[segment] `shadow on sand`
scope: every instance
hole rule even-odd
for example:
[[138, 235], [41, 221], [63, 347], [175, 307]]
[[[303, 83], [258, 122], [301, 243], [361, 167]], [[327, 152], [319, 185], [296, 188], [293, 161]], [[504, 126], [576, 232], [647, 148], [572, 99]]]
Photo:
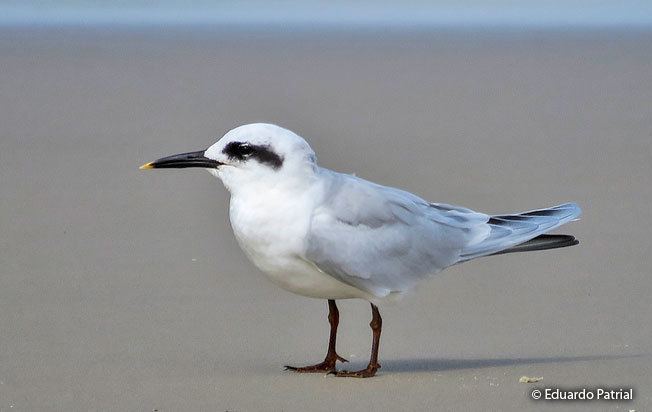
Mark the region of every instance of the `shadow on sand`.
[[403, 359], [387, 360], [381, 361], [383, 371], [395, 373], [410, 372], [432, 372], [465, 369], [476, 369], [517, 365], [581, 362], [610, 360], [619, 359], [643, 357], [649, 355], [643, 354], [636, 354], [632, 355], [597, 355], [558, 357], [505, 358], [491, 359], [428, 359], [424, 358], [418, 359]]

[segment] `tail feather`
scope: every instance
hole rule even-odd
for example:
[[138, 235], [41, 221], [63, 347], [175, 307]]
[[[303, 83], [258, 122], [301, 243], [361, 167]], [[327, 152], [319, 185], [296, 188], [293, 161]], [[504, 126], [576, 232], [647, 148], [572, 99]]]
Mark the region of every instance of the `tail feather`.
[[577, 242], [574, 237], [566, 235], [541, 235], [566, 223], [577, 219], [581, 213], [580, 207], [574, 203], [567, 203], [558, 206], [515, 214], [491, 216], [486, 223], [489, 227], [489, 234], [479, 242], [469, 245], [462, 250], [460, 256], [460, 262], [483, 256], [521, 251], [540, 250], [568, 246]]
[[496, 255], [509, 253], [522, 252], [535, 251], [559, 248], [571, 246], [579, 244], [579, 241], [574, 236], [568, 235], [558, 235], [542, 234], [530, 240], [508, 249], [503, 250], [492, 254], [492, 255]]

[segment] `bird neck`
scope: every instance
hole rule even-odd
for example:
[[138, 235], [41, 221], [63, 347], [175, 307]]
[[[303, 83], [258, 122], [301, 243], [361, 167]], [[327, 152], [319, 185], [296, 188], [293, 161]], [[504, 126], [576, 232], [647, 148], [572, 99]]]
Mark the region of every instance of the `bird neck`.
[[263, 197], [271, 195], [284, 195], [290, 197], [300, 194], [310, 189], [317, 179], [317, 165], [304, 163], [293, 165], [289, 164], [278, 170], [273, 172], [266, 171], [259, 173], [255, 171], [249, 171], [245, 172], [226, 169], [217, 175], [222, 181], [233, 197]]

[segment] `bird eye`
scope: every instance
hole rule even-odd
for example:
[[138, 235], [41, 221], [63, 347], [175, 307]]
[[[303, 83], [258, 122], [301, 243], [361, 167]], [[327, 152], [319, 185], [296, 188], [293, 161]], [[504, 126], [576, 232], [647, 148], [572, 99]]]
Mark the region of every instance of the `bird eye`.
[[242, 156], [246, 156], [251, 154], [254, 152], [254, 148], [249, 144], [247, 143], [243, 143], [239, 145], [238, 144], [237, 150], [238, 154]]
[[256, 146], [252, 145], [248, 143], [240, 142], [231, 142], [224, 148], [223, 152], [230, 158], [241, 160], [243, 160], [256, 152]]

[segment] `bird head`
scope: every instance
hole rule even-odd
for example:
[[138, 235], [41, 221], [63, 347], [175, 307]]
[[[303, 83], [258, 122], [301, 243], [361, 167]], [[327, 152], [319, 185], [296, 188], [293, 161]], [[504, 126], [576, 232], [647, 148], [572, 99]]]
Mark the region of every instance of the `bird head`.
[[165, 157], [143, 165], [140, 169], [177, 168], [197, 167], [206, 169], [211, 173], [221, 179], [227, 188], [232, 192], [243, 187], [250, 187], [262, 184], [275, 185], [283, 182], [287, 183], [311, 175], [316, 166], [315, 153], [304, 139], [291, 131], [272, 124], [257, 123], [240, 126], [230, 131], [206, 150], [184, 153]]

